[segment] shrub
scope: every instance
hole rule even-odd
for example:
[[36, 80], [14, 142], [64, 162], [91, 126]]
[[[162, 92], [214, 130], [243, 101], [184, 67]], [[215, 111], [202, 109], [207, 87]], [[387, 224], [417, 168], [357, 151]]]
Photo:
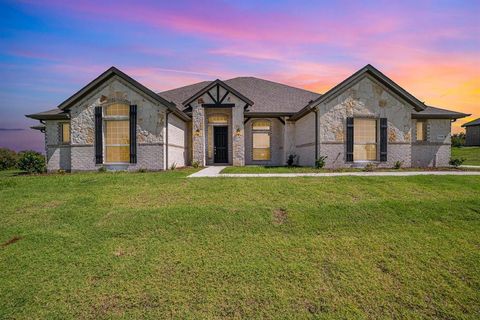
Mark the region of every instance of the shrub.
[[375, 165], [372, 163], [368, 163], [364, 168], [363, 170], [366, 172], [373, 172], [375, 168]]
[[98, 170], [99, 173], [102, 173], [107, 171], [106, 167], [102, 166], [103, 167], [99, 167]]
[[397, 170], [401, 168], [403, 165], [403, 161], [396, 161], [394, 165], [394, 169], [398, 169]]
[[62, 175], [67, 173], [66, 172], [66, 171], [62, 169], [58, 169], [57, 172], [57, 173]]
[[451, 137], [451, 142], [453, 147], [461, 147], [465, 145], [465, 133], [461, 132], [463, 133], [453, 134]]
[[175, 170], [177, 166], [177, 165], [174, 161], [170, 166], [170, 170]]
[[17, 160], [17, 156], [16, 152], [7, 148], [0, 148], [0, 170], [5, 170], [14, 168], [16, 164]]
[[198, 168], [199, 166], [199, 162], [197, 161], [193, 161], [192, 164], [193, 169], [194, 168]]
[[294, 154], [290, 154], [289, 156], [288, 154], [287, 165], [289, 166], [293, 166], [296, 158], [298, 156]]
[[326, 160], [329, 157], [325, 156], [320, 156], [315, 162], [315, 167], [318, 169], [323, 168], [325, 166]]
[[147, 171], [147, 169], [143, 168], [141, 168], [136, 171], [139, 173], [146, 173]]
[[463, 158], [451, 158], [449, 162], [450, 165], [456, 167], [458, 167], [463, 164], [463, 162], [467, 159]]
[[41, 154], [35, 151], [30, 150], [28, 151], [23, 151], [19, 153], [17, 165], [18, 169], [25, 171], [29, 173], [41, 173], [45, 172], [45, 157]]

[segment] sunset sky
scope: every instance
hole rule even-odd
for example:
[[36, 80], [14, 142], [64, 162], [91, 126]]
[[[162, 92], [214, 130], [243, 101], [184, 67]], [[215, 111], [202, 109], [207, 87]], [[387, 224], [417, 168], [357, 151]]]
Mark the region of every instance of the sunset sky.
[[0, 0], [0, 145], [18, 150], [27, 149], [44, 150], [42, 134], [27, 128], [39, 122], [27, 119], [23, 115], [53, 108], [112, 65], [116, 66], [154, 91], [160, 91], [204, 80], [226, 79], [238, 76], [255, 76], [323, 93], [369, 62], [426, 104], [473, 114], [468, 118], [459, 120], [452, 126], [455, 133], [463, 122], [480, 117], [480, 1], [342, 1], [142, 1], [6, 1]]

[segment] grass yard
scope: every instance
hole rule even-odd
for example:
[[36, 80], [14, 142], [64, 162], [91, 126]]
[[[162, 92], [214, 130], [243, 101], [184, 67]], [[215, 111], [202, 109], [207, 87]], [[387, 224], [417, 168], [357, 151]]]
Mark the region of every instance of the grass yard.
[[476, 165], [480, 166], [480, 147], [452, 147], [452, 158], [462, 158], [466, 159], [464, 163], [462, 164], [467, 165]]
[[253, 179], [184, 179], [193, 169], [162, 173], [100, 173], [34, 176], [0, 175], [0, 318], [29, 319], [33, 318], [88, 319], [121, 318], [296, 318], [407, 318], [478, 319], [480, 314], [480, 177], [470, 176], [369, 177]]

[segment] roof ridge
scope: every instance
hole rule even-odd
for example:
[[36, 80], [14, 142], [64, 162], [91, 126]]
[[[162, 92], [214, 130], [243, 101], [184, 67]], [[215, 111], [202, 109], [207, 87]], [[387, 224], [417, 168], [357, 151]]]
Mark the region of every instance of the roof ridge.
[[236, 77], [225, 80], [223, 81], [235, 80], [233, 79], [244, 78], [251, 78], [260, 80], [276, 84], [291, 88], [307, 92], [319, 95], [322, 95], [322, 93], [315, 92], [310, 90], [308, 90], [290, 85], [275, 81], [252, 76], [238, 76], [240, 77]]
[[182, 86], [178, 87], [163, 91], [160, 91], [156, 94], [160, 94], [176, 90], [181, 89], [192, 86], [201, 84], [202, 83], [210, 83], [214, 81], [215, 80], [203, 80], [205, 81], [201, 81], [197, 82]]

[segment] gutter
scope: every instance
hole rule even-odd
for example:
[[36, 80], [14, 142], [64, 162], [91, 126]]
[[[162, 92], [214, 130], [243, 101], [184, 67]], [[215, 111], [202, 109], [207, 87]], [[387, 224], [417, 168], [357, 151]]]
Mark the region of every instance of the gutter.
[[412, 114], [412, 119], [454, 119], [454, 120], [470, 116], [470, 114], [464, 114], [460, 113], [454, 114], [424, 114], [418, 113], [420, 114]]

